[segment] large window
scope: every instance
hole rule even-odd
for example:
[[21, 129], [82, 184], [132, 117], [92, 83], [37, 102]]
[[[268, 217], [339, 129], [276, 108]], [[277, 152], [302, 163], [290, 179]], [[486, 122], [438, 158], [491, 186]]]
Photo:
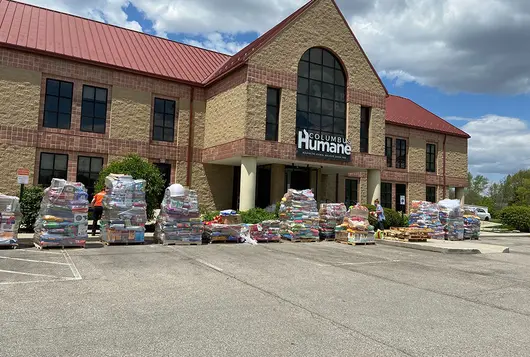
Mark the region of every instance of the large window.
[[407, 165], [407, 153], [406, 140], [402, 139], [396, 139], [396, 168], [402, 169], [406, 169]]
[[382, 207], [391, 209], [392, 207], [392, 184], [390, 183], [381, 183], [381, 205]]
[[84, 184], [88, 194], [91, 200], [94, 193], [94, 188], [95, 184], [98, 180], [99, 174], [103, 167], [103, 158], [99, 157], [78, 156], [77, 171], [77, 181]]
[[429, 172], [436, 172], [436, 145], [434, 144], [427, 144], [426, 147], [426, 171]]
[[345, 205], [348, 207], [352, 205], [354, 205], [358, 203], [358, 180], [352, 179], [346, 179], [345, 184]]
[[393, 147], [393, 139], [390, 137], [386, 137], [385, 142], [385, 154], [387, 163], [387, 167], [392, 167], [392, 163]]
[[73, 91], [73, 83], [69, 82], [51, 79], [46, 79], [46, 88], [44, 110], [44, 118], [43, 125], [44, 127], [64, 129], [70, 129]]
[[345, 137], [346, 129], [346, 85], [344, 72], [340, 63], [329, 51], [319, 48], [312, 48], [304, 53], [299, 63], [298, 74], [297, 122], [297, 130], [305, 130], [323, 135], [332, 135]]
[[85, 85], [83, 86], [82, 101], [81, 131], [100, 133], [104, 133], [106, 125], [107, 103], [107, 96], [108, 92], [106, 88], [102, 88]]
[[45, 153], [41, 153], [40, 156], [39, 174], [38, 179], [38, 184], [45, 186], [49, 186], [53, 178], [67, 179], [68, 155], [64, 154]]
[[174, 140], [175, 113], [176, 103], [174, 100], [170, 100], [158, 98], [154, 98], [154, 115], [153, 136], [153, 140], [160, 141], [173, 142]]
[[271, 141], [278, 141], [279, 112], [280, 108], [280, 89], [268, 87], [267, 92], [267, 102], [266, 125], [266, 135], [265, 139]]
[[371, 111], [371, 107], [365, 107], [361, 107], [360, 130], [360, 152], [368, 153], [369, 149], [369, 131]]
[[427, 186], [426, 189], [426, 201], [433, 203], [437, 202], [436, 201], [436, 187], [434, 186]]

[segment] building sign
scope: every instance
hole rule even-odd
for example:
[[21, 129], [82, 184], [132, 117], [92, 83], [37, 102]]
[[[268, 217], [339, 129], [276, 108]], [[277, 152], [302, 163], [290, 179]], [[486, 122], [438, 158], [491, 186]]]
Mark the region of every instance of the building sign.
[[349, 141], [342, 137], [309, 132], [304, 129], [299, 131], [298, 130], [297, 151], [297, 156], [301, 156], [312, 157], [317, 159], [330, 160], [351, 161], [351, 145]]
[[17, 169], [17, 180], [18, 184], [29, 184], [29, 179], [30, 171], [27, 169], [26, 169], [21, 168]]

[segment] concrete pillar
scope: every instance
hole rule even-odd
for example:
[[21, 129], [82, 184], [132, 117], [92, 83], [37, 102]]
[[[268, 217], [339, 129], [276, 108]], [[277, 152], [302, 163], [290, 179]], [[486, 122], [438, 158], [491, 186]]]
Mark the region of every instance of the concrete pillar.
[[381, 193], [381, 170], [368, 170], [367, 174], [368, 174], [367, 180], [368, 198], [368, 204], [374, 204], [375, 199], [380, 199]]
[[257, 157], [242, 157], [241, 162], [241, 169], [240, 192], [240, 204], [239, 211], [246, 211], [255, 207], [256, 187]]
[[460, 200], [462, 205], [465, 203], [465, 188], [461, 187], [457, 187], [456, 189], [455, 187], [455, 195], [456, 199]]

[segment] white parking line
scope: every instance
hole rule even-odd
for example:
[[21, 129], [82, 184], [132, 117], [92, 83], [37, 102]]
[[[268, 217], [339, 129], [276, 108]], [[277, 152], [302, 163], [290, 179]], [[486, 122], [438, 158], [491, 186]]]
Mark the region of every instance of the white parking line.
[[0, 259], [5, 259], [12, 260], [29, 262], [42, 263], [60, 265], [71, 265], [67, 263], [65, 263], [56, 262], [37, 260], [27, 259], [20, 258], [16, 258], [10, 257], [0, 256]]
[[69, 266], [71, 270], [73, 275], [74, 275], [74, 279], [79, 280], [83, 279], [82, 278], [77, 268], [73, 262], [70, 256], [67, 251], [63, 249], [62, 252], [66, 261], [67, 261]]
[[47, 283], [61, 281], [74, 281], [79, 279], [71, 278], [59, 278], [57, 279], [42, 280], [30, 281], [26, 281], [6, 282], [0, 282], [0, 285], [12, 285], [21, 284], [40, 283]]
[[43, 277], [54, 278], [61, 279], [62, 277], [55, 276], [42, 274], [31, 273], [14, 271], [6, 270], [1, 270], [0, 268], [0, 273], [6, 273], [22, 275], [34, 276]]
[[204, 261], [200, 259], [195, 259], [196, 261], [209, 267], [220, 272], [221, 272], [223, 271], [224, 270], [216, 266]]
[[40, 254], [40, 255], [44, 254], [53, 255], [64, 255], [61, 253], [49, 251], [39, 250], [40, 251], [24, 249], [17, 248], [16, 250], [17, 252], [21, 251], [28, 252], [36, 254]]

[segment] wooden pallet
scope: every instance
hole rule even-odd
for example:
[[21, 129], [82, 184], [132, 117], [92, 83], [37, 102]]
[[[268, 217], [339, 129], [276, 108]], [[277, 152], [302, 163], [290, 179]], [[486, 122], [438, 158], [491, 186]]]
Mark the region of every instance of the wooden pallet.
[[210, 244], [236, 244], [240, 242], [237, 240], [212, 240], [211, 239]]
[[349, 245], [375, 245], [376, 243], [375, 241], [371, 242], [356, 242], [340, 241], [337, 242], [342, 244]]
[[282, 243], [282, 241], [280, 240], [257, 240], [257, 243]]
[[284, 240], [293, 243], [308, 243], [317, 242], [317, 239], [315, 238], [304, 238], [290, 239], [284, 238]]
[[110, 242], [104, 241], [102, 241], [100, 242], [107, 246], [114, 246], [127, 245], [125, 246], [132, 245], [144, 245], [145, 243], [145, 241], [140, 242], [132, 241], [124, 241], [126, 242], [120, 241], [114, 241]]
[[414, 237], [402, 238], [390, 237], [386, 237], [382, 240], [398, 241], [405, 242], [428, 242], [426, 241], [430, 238], [426, 237]]
[[80, 248], [85, 249], [85, 244], [75, 245], [42, 245], [38, 243], [34, 242], [34, 246], [38, 249], [40, 250], [45, 249], [56, 249], [75, 248]]
[[168, 241], [164, 242], [161, 242], [159, 243], [165, 246], [174, 245], [190, 246], [191, 245], [202, 245], [202, 241], [197, 242], [197, 241], [190, 242], [188, 241]]

